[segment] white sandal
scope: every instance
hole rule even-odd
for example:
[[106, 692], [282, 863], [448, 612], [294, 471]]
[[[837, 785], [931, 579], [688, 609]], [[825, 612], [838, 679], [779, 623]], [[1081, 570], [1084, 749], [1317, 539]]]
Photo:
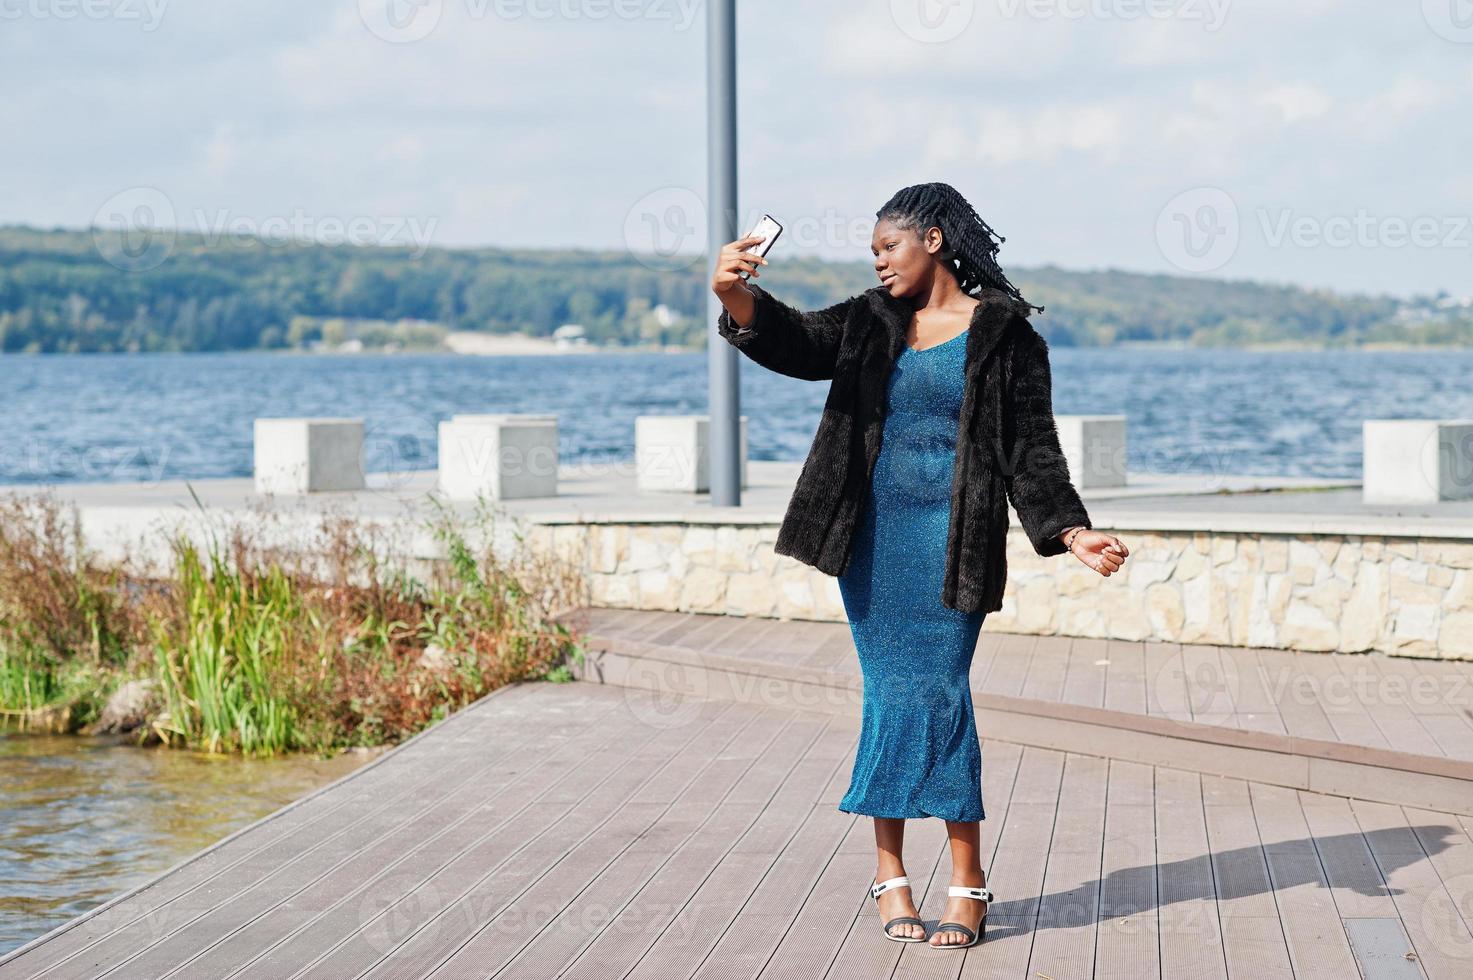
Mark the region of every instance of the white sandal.
[[[882, 929], [887, 939], [897, 942], [913, 943], [926, 941], [926, 937], [901, 936], [890, 933], [890, 928], [896, 924], [914, 924], [922, 926], [924, 932], [924, 922], [919, 918], [912, 916], [902, 916], [891, 919], [883, 924]], [[878, 898], [883, 892], [900, 887], [910, 887], [908, 876], [899, 876], [880, 883], [872, 883], [870, 890], [871, 897], [875, 899], [878, 909]]]
[[994, 900], [993, 893], [987, 887], [955, 886], [948, 887], [948, 897], [958, 897], [969, 898], [986, 902], [988, 906], [984, 911], [976, 932], [961, 923], [953, 922], [942, 922], [938, 924], [935, 934], [945, 931], [961, 932], [969, 939], [966, 943], [930, 944], [937, 948], [967, 948], [979, 942], [984, 934], [987, 915]]

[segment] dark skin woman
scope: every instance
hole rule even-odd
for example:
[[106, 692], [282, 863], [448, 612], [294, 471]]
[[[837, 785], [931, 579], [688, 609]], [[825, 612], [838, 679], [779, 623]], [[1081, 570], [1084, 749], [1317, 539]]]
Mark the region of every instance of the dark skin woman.
[[[871, 247], [876, 275], [892, 296], [913, 298], [915, 311], [908, 329], [907, 342], [914, 350], [930, 350], [967, 331], [979, 301], [962, 288], [941, 226], [905, 227], [890, 218], [880, 217], [873, 230]], [[725, 245], [717, 262], [711, 287], [738, 326], [750, 326], [756, 313], [756, 302], [740, 275], [745, 272], [756, 278], [768, 261], [744, 250], [762, 241], [760, 237], [745, 237]], [[1058, 536], [1078, 560], [1105, 578], [1120, 570], [1129, 552], [1120, 538], [1100, 530], [1068, 528]], [[979, 821], [947, 822], [952, 867], [951, 885], [985, 886], [986, 880], [981, 863]], [[874, 817], [877, 858], [876, 882], [906, 875], [902, 860], [905, 819]], [[976, 898], [950, 897], [941, 919], [961, 923], [976, 931], [989, 903]], [[881, 919], [918, 915], [909, 886], [888, 890], [878, 896]], [[940, 930], [928, 940], [935, 947], [968, 943], [968, 938], [958, 931]], [[899, 922], [890, 929], [891, 936], [925, 939], [925, 926]]]

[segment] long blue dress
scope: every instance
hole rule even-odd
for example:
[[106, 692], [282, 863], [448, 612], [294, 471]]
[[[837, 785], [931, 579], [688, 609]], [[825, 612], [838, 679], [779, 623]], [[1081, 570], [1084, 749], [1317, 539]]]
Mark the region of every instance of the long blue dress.
[[981, 757], [969, 681], [970, 668], [985, 613], [956, 611], [941, 604], [958, 420], [963, 393], [966, 331], [948, 341], [919, 351], [907, 345], [896, 361], [889, 381], [887, 414], [868, 501], [858, 525], [850, 562], [838, 582], [863, 673], [863, 707], [859, 745], [848, 792], [837, 806], [841, 811], [890, 818], [935, 817], [956, 822], [982, 820]]

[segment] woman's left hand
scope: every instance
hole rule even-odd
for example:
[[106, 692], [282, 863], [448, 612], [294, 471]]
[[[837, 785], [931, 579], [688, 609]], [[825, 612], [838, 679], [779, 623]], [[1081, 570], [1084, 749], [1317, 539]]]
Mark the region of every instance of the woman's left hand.
[[1113, 535], [1093, 529], [1085, 529], [1075, 535], [1070, 548], [1071, 552], [1080, 560], [1101, 574], [1107, 577], [1121, 568], [1129, 552], [1121, 540]]

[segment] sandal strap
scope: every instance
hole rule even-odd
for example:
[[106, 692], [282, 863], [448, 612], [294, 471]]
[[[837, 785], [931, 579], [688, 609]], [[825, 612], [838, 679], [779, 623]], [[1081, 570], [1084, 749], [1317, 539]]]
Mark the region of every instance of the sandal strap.
[[885, 922], [882, 928], [888, 934], [892, 925], [899, 924], [914, 924], [924, 927], [924, 923], [920, 918], [909, 916], [895, 917]]
[[899, 887], [909, 886], [910, 882], [907, 876], [899, 876], [871, 885], [871, 897], [876, 898], [884, 892]]
[[975, 941], [976, 937], [976, 933], [971, 928], [960, 923], [952, 922], [941, 922], [937, 927], [935, 931], [938, 933], [944, 931], [951, 931], [963, 933], [967, 937], [969, 941]]
[[953, 886], [948, 887], [948, 897], [955, 897], [970, 898], [987, 902], [991, 904], [994, 900], [993, 893], [987, 887]]

